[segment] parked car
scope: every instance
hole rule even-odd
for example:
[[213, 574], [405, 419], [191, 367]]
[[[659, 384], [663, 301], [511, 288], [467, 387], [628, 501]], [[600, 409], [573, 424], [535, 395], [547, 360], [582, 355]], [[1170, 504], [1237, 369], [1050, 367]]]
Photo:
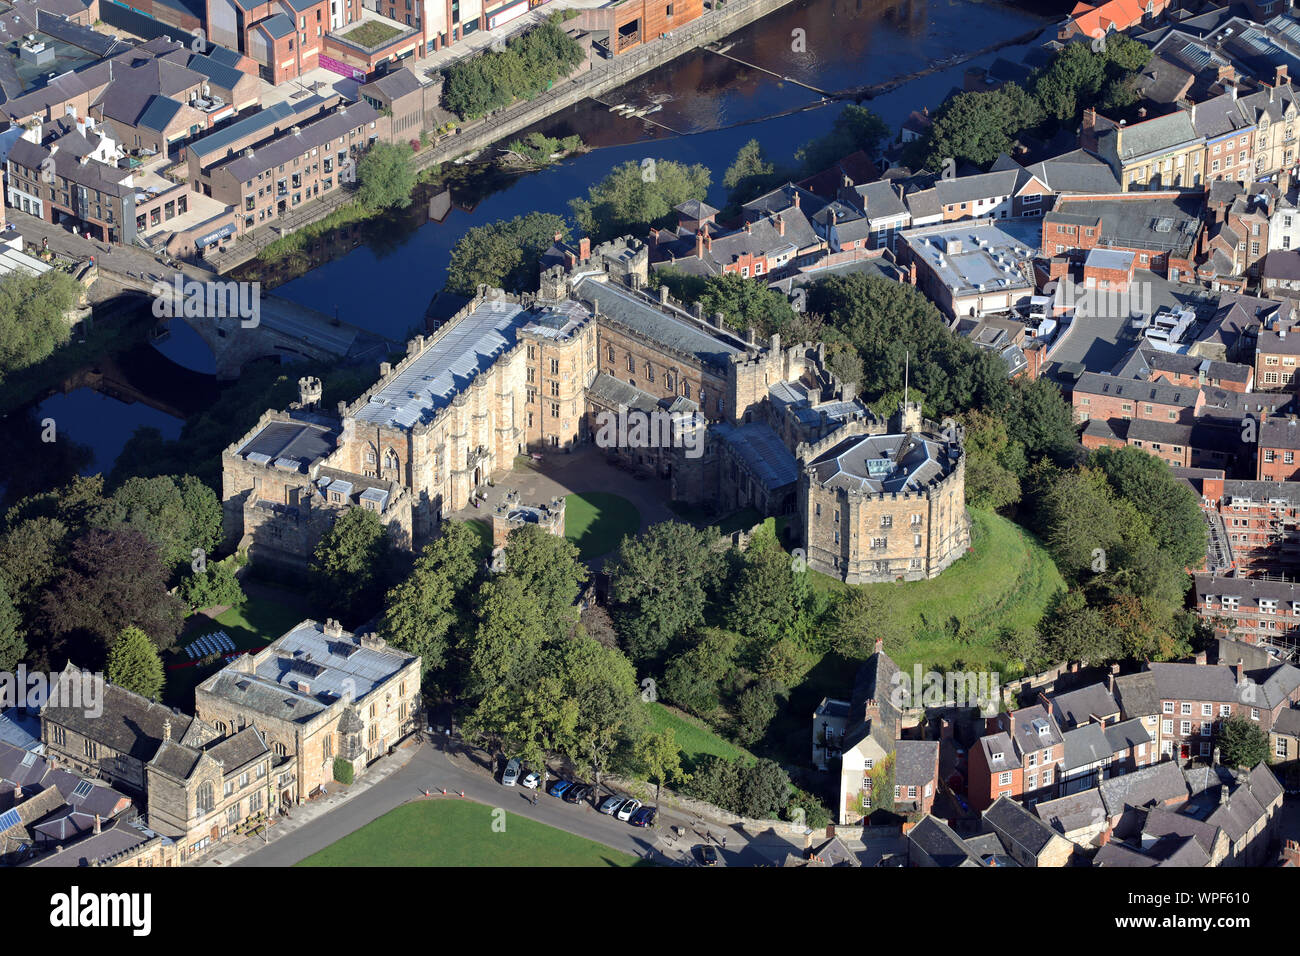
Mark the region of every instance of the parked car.
[[541, 777], [536, 771], [529, 771], [520, 782], [523, 787], [531, 789], [537, 789], [541, 783]]
[[598, 811], [603, 814], [614, 815], [621, 807], [626, 799], [618, 796], [609, 796], [604, 799], [598, 807]]
[[716, 866], [718, 863], [718, 855], [716, 850], [712, 845], [706, 844], [702, 844], [696, 848], [698, 857], [702, 866]]
[[905, 867], [908, 865], [907, 856], [903, 854], [895, 854], [882, 857], [875, 866], [887, 868], [892, 867]]
[[503, 786], [511, 787], [516, 786], [520, 775], [521, 767], [521, 763], [518, 758], [511, 758], [507, 764], [502, 774], [501, 782]]
[[634, 814], [642, 808], [641, 801], [634, 799], [628, 799], [619, 809], [616, 814], [617, 819], [621, 821], [629, 821]]
[[562, 780], [558, 780], [552, 787], [550, 792], [552, 796], [563, 798], [566, 791], [574, 786], [573, 781]]
[[641, 827], [650, 827], [654, 825], [657, 812], [656, 808], [650, 807], [644, 807], [634, 813], [629, 822], [634, 826]]
[[592, 790], [590, 786], [578, 783], [566, 790], [563, 796], [564, 801], [576, 804], [582, 802], [588, 797]]

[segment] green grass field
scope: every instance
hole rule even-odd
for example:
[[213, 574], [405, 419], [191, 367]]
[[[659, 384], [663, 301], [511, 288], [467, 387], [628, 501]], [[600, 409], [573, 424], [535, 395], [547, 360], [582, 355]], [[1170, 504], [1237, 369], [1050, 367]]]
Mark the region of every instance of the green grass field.
[[627, 534], [636, 534], [640, 527], [640, 513], [626, 498], [606, 492], [587, 492], [566, 496], [565, 537], [579, 548], [581, 560], [588, 560], [612, 552]]
[[363, 866], [554, 866], [577, 867], [634, 866], [642, 861], [604, 845], [510, 813], [494, 815], [494, 808], [466, 800], [439, 799], [405, 804], [296, 865], [316, 867]]
[[756, 759], [752, 753], [722, 738], [706, 724], [694, 717], [654, 701], [646, 705], [650, 720], [650, 731], [657, 732], [669, 728], [673, 729], [675, 740], [687, 762], [701, 755], [710, 754], [729, 759], [743, 758], [749, 761]]

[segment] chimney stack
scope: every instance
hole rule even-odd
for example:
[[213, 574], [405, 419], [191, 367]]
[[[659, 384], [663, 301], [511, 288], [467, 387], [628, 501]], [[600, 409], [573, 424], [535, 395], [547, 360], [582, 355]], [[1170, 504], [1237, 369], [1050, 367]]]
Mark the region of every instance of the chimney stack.
[[172, 726], [171, 721], [168, 719], [164, 721], [163, 728], [163, 740], [172, 740]]
[[93, 833], [98, 836], [102, 831], [101, 822], [101, 817], [98, 813], [94, 815], [94, 824]]

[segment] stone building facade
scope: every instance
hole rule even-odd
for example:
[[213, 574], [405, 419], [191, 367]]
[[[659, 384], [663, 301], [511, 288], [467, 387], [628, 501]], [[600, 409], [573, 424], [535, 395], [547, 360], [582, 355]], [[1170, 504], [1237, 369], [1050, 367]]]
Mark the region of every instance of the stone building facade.
[[[420, 660], [390, 647], [380, 637], [343, 631], [336, 621], [318, 622], [308, 619], [258, 653], [243, 656], [196, 687], [196, 709], [201, 719], [227, 734], [255, 726], [276, 762], [268, 770], [268, 801], [273, 808], [296, 804], [334, 781], [337, 759], [350, 764], [355, 775], [361, 775], [367, 766], [421, 727]], [[243, 774], [249, 764], [239, 763]]]
[[809, 567], [853, 583], [934, 578], [970, 548], [970, 522], [964, 500], [964, 455], [959, 435], [953, 425], [945, 432], [937, 424], [922, 420], [920, 404], [905, 404], [887, 429], [868, 419], [852, 422], [816, 443], [801, 445], [797, 452], [803, 472], [799, 487], [799, 513], [804, 525]]

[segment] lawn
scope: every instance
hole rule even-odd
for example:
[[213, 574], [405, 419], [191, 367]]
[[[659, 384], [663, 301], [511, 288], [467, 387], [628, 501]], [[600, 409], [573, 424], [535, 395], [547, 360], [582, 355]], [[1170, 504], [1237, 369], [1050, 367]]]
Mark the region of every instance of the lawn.
[[[945, 672], [954, 669], [997, 672], [1003, 682], [1025, 672], [1025, 662], [1004, 660], [996, 645], [1001, 628], [1034, 629], [1050, 599], [1065, 583], [1050, 556], [1034, 536], [1010, 521], [994, 513], [972, 509], [972, 550], [934, 579], [916, 582], [860, 585], [856, 587], [891, 589], [898, 601], [897, 610], [909, 635], [902, 650], [890, 654], [902, 670], [910, 673], [916, 663], [925, 671]], [[761, 749], [789, 762], [805, 763], [810, 759], [811, 715], [823, 697], [848, 699], [860, 661], [830, 653], [823, 657], [791, 692], [789, 701], [769, 728]], [[853, 586], [813, 571], [813, 587], [839, 592]]]
[[199, 636], [224, 630], [239, 650], [260, 649], [280, 637], [310, 615], [302, 595], [294, 591], [260, 583], [251, 588], [251, 593], [242, 607], [228, 609], [214, 619], [201, 614], [191, 615], [173, 649], [162, 656], [167, 678], [164, 696], [165, 702], [193, 709], [193, 689], [203, 679], [215, 672], [221, 665], [210, 665], [206, 668], [176, 665], [193, 664], [183, 648]]
[[[935, 578], [927, 581], [858, 585], [865, 588], [891, 589], [897, 601], [897, 612], [910, 636], [904, 649], [893, 657], [904, 670], [919, 662], [925, 669], [945, 670], [960, 662], [968, 669], [998, 670], [1005, 676], [1024, 671], [1024, 661], [1004, 661], [994, 645], [1001, 629], [1032, 630], [1052, 596], [1066, 585], [1050, 556], [1034, 536], [1012, 522], [992, 512], [970, 509], [972, 520], [972, 550]], [[839, 580], [814, 572], [813, 586], [839, 591], [850, 587]]]
[[488, 520], [475, 518], [466, 520], [465, 524], [479, 537], [479, 543], [475, 555], [481, 560], [485, 560], [491, 555], [493, 538], [491, 526]]
[[687, 762], [701, 755], [710, 754], [729, 759], [742, 758], [752, 762], [756, 757], [748, 751], [725, 740], [703, 722], [683, 712], [656, 702], [647, 704], [647, 710], [650, 717], [650, 731], [657, 732], [669, 728], [673, 729], [675, 740]]
[[503, 817], [492, 808], [467, 800], [437, 799], [403, 805], [303, 861], [297, 866], [328, 867], [349, 866], [559, 866], [576, 867], [633, 866], [641, 862], [635, 857], [591, 840], [506, 812]]
[[641, 520], [639, 511], [626, 498], [603, 491], [566, 495], [565, 537], [579, 548], [580, 560], [589, 560], [614, 551], [626, 535], [638, 533]]

